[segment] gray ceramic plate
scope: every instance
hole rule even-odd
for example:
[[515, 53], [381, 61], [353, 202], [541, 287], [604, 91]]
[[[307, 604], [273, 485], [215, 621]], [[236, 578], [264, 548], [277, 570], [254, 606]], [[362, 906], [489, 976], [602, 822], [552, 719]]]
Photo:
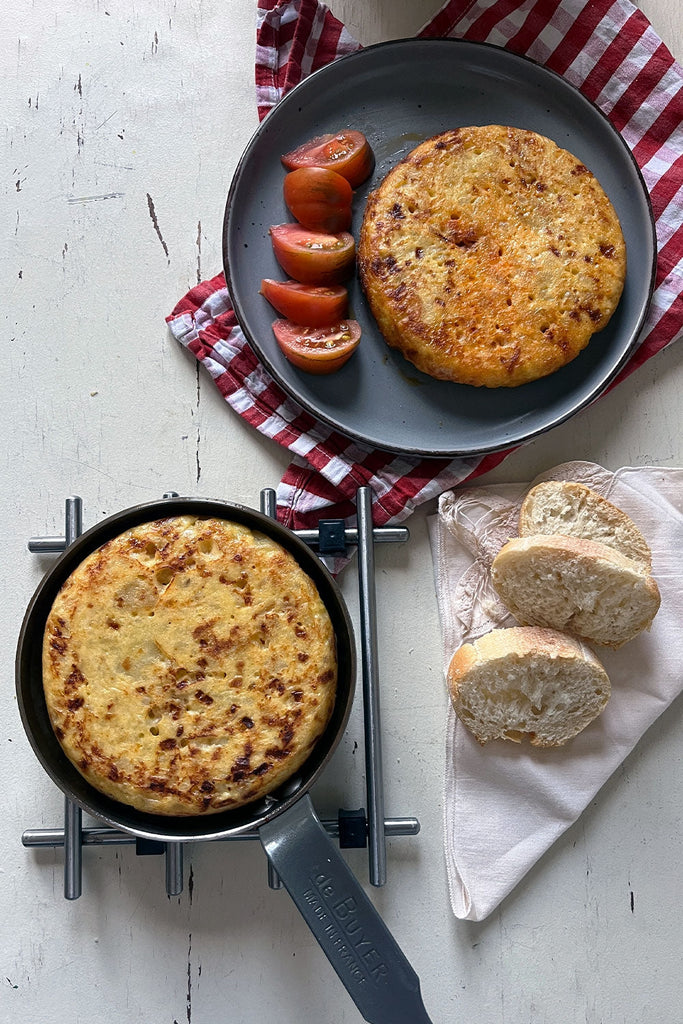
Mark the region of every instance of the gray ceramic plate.
[[[223, 252], [226, 277], [238, 320], [255, 351], [282, 388], [310, 413], [349, 436], [391, 451], [433, 456], [482, 454], [522, 443], [564, 421], [595, 398], [615, 376], [633, 349], [645, 316], [654, 281], [656, 250], [652, 213], [642, 177], [626, 144], [598, 109], [560, 77], [533, 62], [493, 46], [462, 41], [408, 39], [379, 44], [342, 58], [313, 74], [283, 98], [259, 127], [238, 164], [228, 198], [224, 227]], [[273, 256], [268, 232], [271, 225], [291, 220], [283, 201], [281, 155], [317, 135], [347, 127], [362, 130], [373, 147], [377, 163], [372, 177], [355, 192], [353, 232], [357, 238], [367, 194], [399, 159], [423, 140], [449, 127], [499, 123], [535, 130], [575, 154], [596, 175], [617, 210], [626, 239], [628, 266], [624, 295], [610, 323], [571, 364], [547, 378], [513, 389], [481, 389], [433, 380], [385, 345], [356, 280], [350, 287], [351, 314], [359, 320], [364, 334], [358, 350], [342, 370], [327, 377], [314, 377], [296, 369], [281, 355], [271, 330], [275, 312], [258, 293], [262, 277], [285, 278]]]

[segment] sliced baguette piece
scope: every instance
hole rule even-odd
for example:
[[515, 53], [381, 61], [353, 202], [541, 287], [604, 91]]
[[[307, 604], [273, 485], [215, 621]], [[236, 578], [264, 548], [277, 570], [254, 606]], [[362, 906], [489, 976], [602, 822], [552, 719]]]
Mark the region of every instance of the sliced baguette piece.
[[448, 685], [454, 709], [460, 720], [482, 745], [497, 738], [519, 742], [526, 738], [533, 746], [550, 747], [562, 745], [580, 732], [603, 711], [611, 692], [609, 677], [598, 658], [581, 642], [557, 631], [535, 627], [514, 627], [494, 630], [474, 642], [463, 645], [453, 654], [448, 671]]
[[499, 596], [520, 623], [558, 629], [609, 647], [618, 648], [649, 627], [660, 606], [660, 595], [656, 582], [637, 563], [602, 543], [578, 538], [554, 535], [516, 538], [504, 545], [493, 561], [491, 570], [492, 582]]
[[556, 534], [579, 537], [603, 543], [638, 563], [649, 573], [651, 569], [651, 550], [641, 531], [627, 514], [584, 484], [571, 481], [545, 481], [532, 488], [527, 495], [521, 507], [519, 517], [519, 536]]

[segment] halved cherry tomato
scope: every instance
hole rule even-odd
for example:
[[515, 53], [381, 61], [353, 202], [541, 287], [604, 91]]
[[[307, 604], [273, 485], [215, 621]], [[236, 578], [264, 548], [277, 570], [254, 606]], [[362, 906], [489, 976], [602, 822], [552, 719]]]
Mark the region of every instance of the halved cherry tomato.
[[271, 227], [270, 232], [274, 251], [276, 258], [288, 276], [302, 283], [323, 286], [341, 283], [352, 275], [355, 264], [355, 243], [352, 235], [347, 232], [333, 234], [311, 231], [297, 224], [284, 224]]
[[317, 327], [332, 325], [339, 322], [346, 313], [348, 301], [348, 293], [346, 288], [340, 285], [325, 287], [306, 285], [293, 280], [283, 281], [264, 279], [261, 283], [260, 292], [274, 308], [286, 318], [304, 326]]
[[329, 133], [315, 138], [282, 156], [281, 160], [285, 168], [292, 170], [307, 166], [316, 166], [334, 170], [348, 180], [352, 188], [356, 188], [371, 174], [374, 164], [374, 156], [371, 148], [365, 137], [360, 131], [344, 130], [337, 133]]
[[354, 320], [344, 320], [332, 326], [320, 328], [307, 328], [288, 320], [276, 320], [273, 324], [273, 329], [277, 342], [287, 359], [298, 368], [316, 375], [329, 374], [341, 368], [348, 360], [359, 344], [361, 332], [358, 322]]
[[299, 168], [287, 174], [284, 180], [284, 197], [286, 205], [297, 221], [307, 228], [314, 230], [335, 233], [346, 230], [351, 226], [352, 213], [351, 206], [353, 194], [351, 186], [347, 180], [335, 171], [316, 166]]

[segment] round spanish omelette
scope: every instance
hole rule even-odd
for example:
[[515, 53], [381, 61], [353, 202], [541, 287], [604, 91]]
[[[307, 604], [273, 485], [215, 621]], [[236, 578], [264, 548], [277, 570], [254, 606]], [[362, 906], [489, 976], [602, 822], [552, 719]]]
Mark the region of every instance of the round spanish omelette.
[[59, 591], [47, 619], [43, 648], [43, 686], [51, 724], [68, 758], [95, 789], [142, 811], [174, 816], [212, 813], [244, 805], [271, 792], [300, 767], [325, 729], [334, 707], [337, 676], [336, 647], [332, 623], [314, 584], [289, 552], [266, 535], [227, 520], [181, 515], [139, 525], [110, 540], [80, 563]]
[[619, 302], [626, 275], [626, 249], [617, 214], [596, 178], [582, 162], [549, 139], [531, 131], [497, 125], [451, 129], [423, 142], [398, 163], [368, 198], [358, 244], [359, 277], [372, 312], [388, 344], [397, 349], [420, 370], [436, 378], [491, 388], [516, 386], [544, 377], [570, 362], [608, 322]]

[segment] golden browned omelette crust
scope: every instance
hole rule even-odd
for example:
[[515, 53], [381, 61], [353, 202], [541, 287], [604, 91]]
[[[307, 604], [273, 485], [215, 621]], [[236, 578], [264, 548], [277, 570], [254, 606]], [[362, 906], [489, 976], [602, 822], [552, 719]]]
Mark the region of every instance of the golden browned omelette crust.
[[79, 565], [60, 590], [47, 620], [43, 652], [44, 691], [53, 728], [68, 757], [94, 787], [119, 801], [156, 814], [187, 815], [210, 813], [243, 805], [272, 791], [303, 763], [329, 720], [335, 699], [337, 671], [334, 630], [316, 587], [289, 553], [268, 537], [239, 525], [218, 519], [180, 516], [140, 525], [104, 544]]
[[609, 321], [622, 293], [626, 267], [625, 245], [616, 213], [595, 177], [578, 159], [548, 139], [530, 131], [495, 125], [449, 130], [421, 144], [393, 168], [367, 201], [358, 248], [359, 274], [369, 305], [387, 342], [428, 375], [475, 386], [512, 387], [546, 376], [572, 360]]

